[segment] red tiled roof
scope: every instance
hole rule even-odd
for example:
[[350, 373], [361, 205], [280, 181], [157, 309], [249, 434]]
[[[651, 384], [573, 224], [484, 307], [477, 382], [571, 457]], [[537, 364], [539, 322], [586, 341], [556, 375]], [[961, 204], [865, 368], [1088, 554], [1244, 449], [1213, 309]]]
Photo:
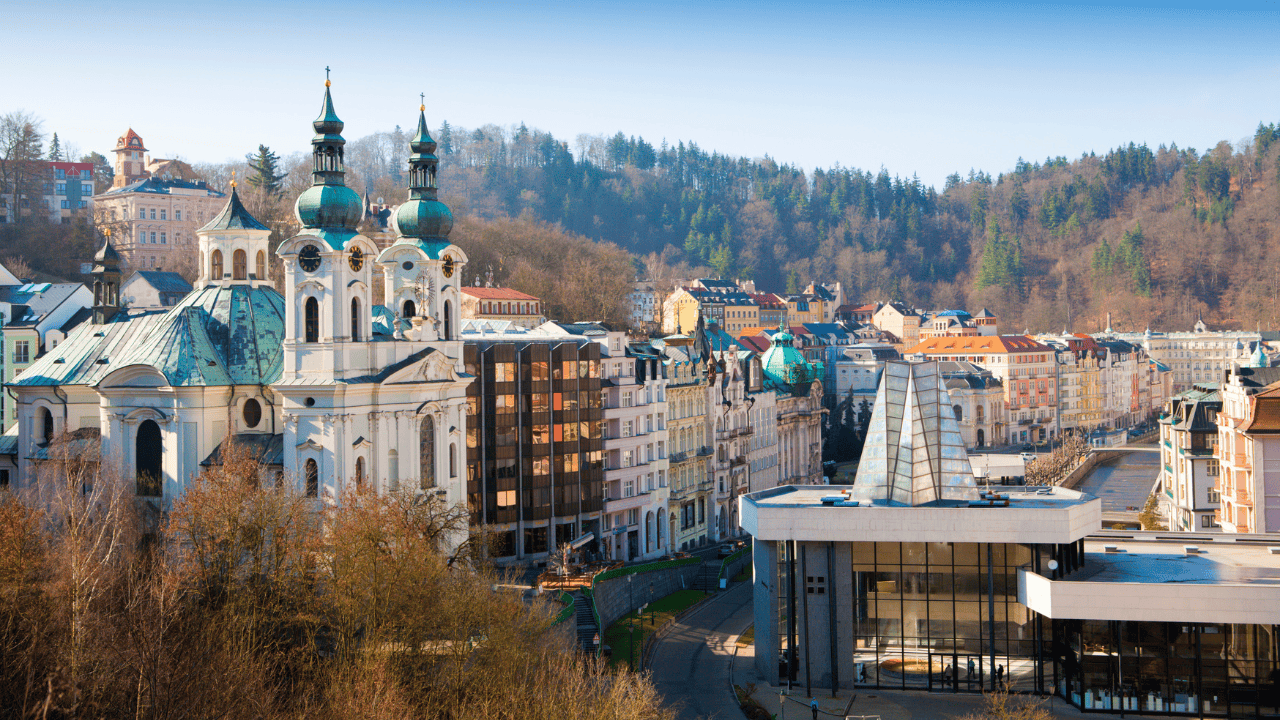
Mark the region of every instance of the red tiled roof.
[[462, 287], [461, 292], [475, 298], [481, 299], [500, 300], [533, 300], [537, 302], [538, 298], [518, 291], [510, 288], [474, 287]]
[[746, 348], [758, 352], [763, 352], [767, 351], [771, 343], [770, 338], [760, 335], [742, 335], [737, 338], [738, 343], [742, 345]]
[[1025, 336], [1013, 335], [1009, 336], [984, 336], [938, 337], [930, 338], [905, 351], [908, 354], [941, 354], [953, 352], [970, 352], [977, 351], [1001, 353], [1019, 353], [1040, 351], [1053, 352], [1051, 348]]

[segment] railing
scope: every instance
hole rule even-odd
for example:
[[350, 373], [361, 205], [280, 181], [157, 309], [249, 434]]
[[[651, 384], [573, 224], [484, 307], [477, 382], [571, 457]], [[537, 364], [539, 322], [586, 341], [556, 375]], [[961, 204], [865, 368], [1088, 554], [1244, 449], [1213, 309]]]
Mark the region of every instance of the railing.
[[697, 456], [709, 456], [713, 454], [713, 448], [709, 446], [701, 446], [697, 451]]
[[560, 611], [552, 622], [552, 626], [558, 625], [568, 620], [569, 618], [574, 616], [576, 610], [573, 596], [563, 590], [562, 589], [558, 598], [559, 602], [565, 603], [567, 606]]
[[689, 457], [689, 451], [680, 451], [682, 452], [672, 453], [669, 457], [669, 461], [673, 464], [683, 462]]
[[728, 566], [746, 554], [751, 549], [750, 545], [739, 550], [722, 560], [721, 566], [718, 575], [718, 580], [725, 579], [725, 576]]
[[730, 460], [730, 467], [740, 466], [746, 464], [746, 456], [740, 455]]

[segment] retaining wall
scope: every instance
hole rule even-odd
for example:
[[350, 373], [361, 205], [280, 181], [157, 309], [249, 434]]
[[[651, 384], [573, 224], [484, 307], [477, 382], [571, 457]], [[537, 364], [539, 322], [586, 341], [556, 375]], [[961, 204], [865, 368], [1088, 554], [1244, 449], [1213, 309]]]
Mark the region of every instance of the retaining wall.
[[601, 625], [601, 632], [619, 618], [651, 600], [657, 600], [679, 590], [692, 588], [694, 579], [699, 572], [700, 564], [692, 563], [683, 566], [636, 573], [595, 583], [594, 600]]

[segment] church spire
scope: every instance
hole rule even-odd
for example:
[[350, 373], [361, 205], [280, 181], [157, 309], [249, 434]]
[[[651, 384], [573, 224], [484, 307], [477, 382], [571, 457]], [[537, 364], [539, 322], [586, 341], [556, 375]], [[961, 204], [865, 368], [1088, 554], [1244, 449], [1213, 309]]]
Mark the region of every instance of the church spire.
[[402, 240], [424, 240], [446, 244], [453, 225], [452, 214], [448, 207], [438, 200], [437, 173], [438, 169], [437, 144], [430, 136], [425, 118], [425, 104], [420, 104], [420, 114], [417, 130], [410, 143], [411, 147], [408, 202], [402, 204], [396, 213], [395, 221]]
[[[337, 231], [339, 235], [348, 236], [356, 230], [364, 215], [364, 211], [359, 195], [345, 185], [343, 122], [338, 118], [334, 109], [327, 69], [325, 91], [320, 114], [313, 123], [313, 186], [299, 196], [295, 204], [295, 214], [303, 227], [308, 229]], [[330, 241], [336, 249], [341, 249], [342, 237], [335, 236]]]
[[120, 266], [121, 260], [110, 239], [110, 228], [104, 232], [104, 244], [95, 255], [91, 273], [94, 291], [93, 324], [103, 324], [110, 321], [119, 310], [119, 292], [121, 276]]

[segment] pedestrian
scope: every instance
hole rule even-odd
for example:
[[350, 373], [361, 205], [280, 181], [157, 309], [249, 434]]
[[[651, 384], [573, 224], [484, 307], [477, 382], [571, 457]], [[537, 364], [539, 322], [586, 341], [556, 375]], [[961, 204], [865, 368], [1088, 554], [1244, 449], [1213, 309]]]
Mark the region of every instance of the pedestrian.
[[819, 711], [819, 706], [815, 696], [812, 700], [810, 705], [812, 713], [813, 720], [817, 720]]
[[865, 663], [859, 663], [860, 676], [859, 681], [863, 683], [867, 683], [867, 679]]
[[945, 688], [949, 683], [952, 671], [952, 666], [948, 663], [945, 667], [943, 672], [942, 683]]
[[996, 676], [997, 684], [1003, 684], [1004, 668], [1002, 664], [998, 666]]
[[975, 664], [973, 660], [969, 658], [967, 668], [967, 680], [972, 680], [975, 670]]

